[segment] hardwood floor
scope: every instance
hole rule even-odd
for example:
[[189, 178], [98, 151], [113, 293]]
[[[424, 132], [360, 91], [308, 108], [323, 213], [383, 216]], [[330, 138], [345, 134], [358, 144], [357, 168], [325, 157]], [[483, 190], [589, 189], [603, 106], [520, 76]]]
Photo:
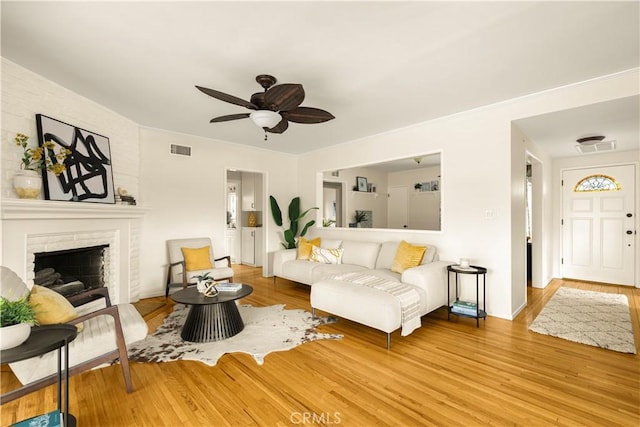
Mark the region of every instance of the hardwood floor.
[[[530, 332], [526, 329], [559, 286], [626, 294], [629, 298], [637, 347], [640, 328], [640, 289], [556, 280], [544, 290], [528, 288], [528, 306], [513, 322], [490, 317], [477, 328], [473, 319], [459, 318], [447, 322], [444, 308], [422, 318], [422, 327], [406, 338], [398, 331], [393, 334], [391, 351], [386, 351], [386, 334], [345, 320], [321, 327], [322, 331], [345, 334], [343, 339], [311, 342], [289, 351], [270, 354], [261, 367], [247, 354], [226, 354], [214, 368], [192, 361], [153, 364], [131, 363], [135, 392], [127, 395], [119, 365], [83, 373], [71, 378], [71, 410], [81, 426], [143, 426], [330, 425], [363, 426], [382, 425], [405, 426], [493, 425], [640, 426], [640, 356], [619, 353], [575, 343]], [[260, 306], [283, 303], [289, 308], [309, 308], [309, 287], [280, 279], [274, 287], [272, 279], [262, 278], [258, 269], [237, 266], [236, 280], [252, 284], [256, 291], [242, 302]], [[55, 408], [55, 385], [2, 406], [2, 426]], [[169, 305], [146, 316], [151, 329], [157, 327], [170, 309]], [[17, 383], [11, 371], [2, 369], [2, 391], [16, 387]]]

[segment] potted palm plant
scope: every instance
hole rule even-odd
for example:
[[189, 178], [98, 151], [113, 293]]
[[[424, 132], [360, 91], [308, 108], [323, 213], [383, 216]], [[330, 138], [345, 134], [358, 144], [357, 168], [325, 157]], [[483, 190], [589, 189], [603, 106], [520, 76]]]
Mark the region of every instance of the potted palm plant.
[[29, 295], [28, 294], [16, 300], [11, 301], [4, 296], [0, 297], [0, 349], [4, 350], [18, 346], [28, 339], [31, 331], [31, 326], [38, 323], [36, 317], [35, 312], [28, 300]]
[[356, 210], [355, 213], [354, 220], [356, 224], [356, 227], [360, 228], [362, 223], [366, 221], [367, 221], [367, 213], [364, 211]]
[[270, 195], [270, 202], [271, 210], [274, 221], [278, 226], [283, 228], [284, 242], [280, 242], [285, 249], [292, 249], [297, 247], [297, 242], [296, 238], [305, 236], [308, 229], [315, 224], [315, 220], [312, 220], [306, 223], [302, 229], [300, 229], [299, 224], [303, 217], [312, 210], [320, 209], [317, 207], [313, 207], [302, 212], [300, 210], [300, 197], [294, 197], [291, 201], [288, 208], [289, 224], [289, 228], [285, 229], [283, 223], [282, 212], [274, 196]]

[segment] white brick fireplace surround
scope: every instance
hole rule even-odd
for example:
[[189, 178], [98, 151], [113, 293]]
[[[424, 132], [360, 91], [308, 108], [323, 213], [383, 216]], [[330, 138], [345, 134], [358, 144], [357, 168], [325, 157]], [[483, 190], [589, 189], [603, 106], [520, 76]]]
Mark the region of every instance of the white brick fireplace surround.
[[105, 279], [113, 303], [134, 302], [139, 299], [140, 289], [139, 267], [140, 255], [140, 227], [141, 217], [150, 209], [126, 205], [111, 205], [95, 203], [59, 202], [36, 200], [4, 199], [1, 206], [2, 230], [2, 265], [9, 267], [25, 280], [30, 287], [33, 283], [34, 273], [34, 253], [72, 249], [100, 245], [109, 245], [108, 256], [105, 260]]

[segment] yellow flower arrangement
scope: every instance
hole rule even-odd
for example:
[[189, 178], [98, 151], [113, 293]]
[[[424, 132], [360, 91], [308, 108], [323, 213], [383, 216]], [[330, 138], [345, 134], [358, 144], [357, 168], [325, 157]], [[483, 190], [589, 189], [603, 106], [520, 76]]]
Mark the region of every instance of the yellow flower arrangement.
[[[25, 170], [32, 170], [36, 171], [44, 168], [58, 176], [66, 170], [66, 166], [64, 162], [67, 156], [71, 154], [71, 151], [61, 146], [57, 154], [55, 151], [55, 143], [52, 141], [47, 141], [41, 146], [36, 148], [28, 147], [29, 136], [21, 133], [17, 133], [14, 139], [15, 144], [23, 149], [23, 154], [20, 165], [20, 169]], [[46, 159], [43, 159], [45, 148], [48, 155]], [[52, 159], [56, 159], [55, 163]]]

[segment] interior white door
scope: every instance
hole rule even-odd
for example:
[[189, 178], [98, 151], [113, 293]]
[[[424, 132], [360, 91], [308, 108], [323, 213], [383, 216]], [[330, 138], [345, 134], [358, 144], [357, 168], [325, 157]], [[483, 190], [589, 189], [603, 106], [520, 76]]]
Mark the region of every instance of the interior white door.
[[[634, 245], [636, 225], [635, 204], [634, 198], [636, 181], [634, 165], [615, 166], [569, 170], [563, 172], [563, 211], [562, 232], [563, 238], [562, 277], [624, 285], [634, 285], [635, 271], [635, 249]], [[609, 189], [594, 188], [588, 191], [581, 191], [575, 187], [587, 177], [604, 176], [603, 181], [608, 178], [617, 185]]]
[[407, 228], [408, 222], [408, 186], [393, 186], [388, 188], [387, 221], [387, 228], [396, 229], [400, 229]]

